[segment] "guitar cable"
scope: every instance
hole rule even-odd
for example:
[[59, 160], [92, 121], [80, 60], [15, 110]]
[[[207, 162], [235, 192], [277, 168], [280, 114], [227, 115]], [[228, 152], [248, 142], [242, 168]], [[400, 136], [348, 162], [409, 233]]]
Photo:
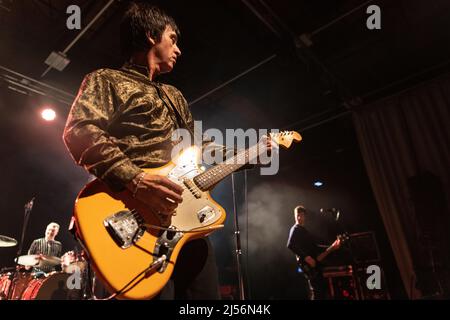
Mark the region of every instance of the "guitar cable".
[[[129, 291], [142, 281], [142, 279], [138, 281], [136, 281], [137, 279], [143, 275], [148, 273], [156, 269], [167, 260], [167, 255], [163, 255], [155, 261], [148, 267], [142, 271], [131, 280], [121, 289], [117, 291], [108, 297], [106, 298], [99, 299], [93, 294], [94, 299], [92, 300], [110, 300], [121, 294], [125, 293]], [[135, 282], [130, 288], [129, 286], [134, 282]]]
[[[163, 255], [155, 261], [148, 267], [142, 271], [131, 280], [122, 288], [111, 295], [109, 297], [100, 299], [95, 296], [95, 294], [92, 294], [94, 300], [110, 300], [121, 294], [125, 293], [129, 291], [135, 287], [142, 279], [138, 281], [136, 281], [139, 277], [152, 271], [157, 268], [169, 258], [165, 255]], [[212, 231], [224, 227], [224, 225], [211, 226], [207, 226], [207, 227], [194, 230], [179, 230], [168, 227], [162, 227], [154, 225], [148, 224], [142, 224], [144, 227], [163, 231], [167, 231], [181, 233], [195, 233], [207, 231], [211, 230]], [[132, 215], [136, 215], [138, 214], [134, 209]], [[135, 283], [130, 287], [129, 287], [134, 281]]]
[[[142, 279], [138, 281], [135, 280], [144, 274], [146, 274], [156, 269], [163, 263], [167, 260], [167, 255], [163, 255], [155, 261], [148, 267], [142, 271], [131, 280], [121, 289], [117, 291], [108, 297], [107, 298], [99, 299], [93, 294], [94, 300], [110, 300], [121, 294], [125, 293], [129, 291], [135, 287]], [[213, 230], [225, 227], [224, 225], [220, 225], [207, 227], [195, 230], [175, 230], [168, 227], [162, 227], [154, 225], [147, 224], [143, 224], [143, 226], [154, 229], [174, 232], [187, 233], [192, 233], [203, 232], [206, 230]], [[129, 286], [136, 281], [131, 287]]]

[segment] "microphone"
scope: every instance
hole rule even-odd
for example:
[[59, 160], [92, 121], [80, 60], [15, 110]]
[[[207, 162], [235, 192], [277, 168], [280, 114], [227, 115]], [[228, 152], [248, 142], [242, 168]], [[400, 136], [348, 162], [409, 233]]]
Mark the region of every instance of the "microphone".
[[33, 208], [35, 197], [34, 197], [25, 205], [25, 209], [30, 210], [31, 210], [32, 206]]
[[320, 211], [321, 214], [325, 214], [330, 215], [337, 221], [339, 219], [340, 215], [340, 210], [335, 208], [321, 208]]
[[338, 210], [335, 208], [320, 208], [320, 212], [323, 213], [328, 213], [335, 212]]

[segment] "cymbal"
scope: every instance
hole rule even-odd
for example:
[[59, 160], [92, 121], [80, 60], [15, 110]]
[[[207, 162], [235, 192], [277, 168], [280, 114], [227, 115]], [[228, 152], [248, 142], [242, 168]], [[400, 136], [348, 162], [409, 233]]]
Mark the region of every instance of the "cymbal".
[[39, 260], [38, 255], [22, 255], [24, 256], [19, 256], [17, 260], [17, 263], [24, 266], [35, 266], [39, 264]]
[[0, 247], [13, 247], [17, 245], [17, 241], [14, 239], [6, 236], [0, 235]]
[[55, 266], [61, 263], [61, 259], [57, 257], [51, 256], [42, 255], [42, 257], [39, 256], [41, 255], [23, 255], [18, 258], [18, 264], [25, 266], [33, 266], [37, 267], [50, 266]]
[[61, 259], [58, 257], [53, 256], [49, 256], [43, 255], [42, 257], [42, 261], [45, 265], [49, 265], [53, 266], [61, 264]]

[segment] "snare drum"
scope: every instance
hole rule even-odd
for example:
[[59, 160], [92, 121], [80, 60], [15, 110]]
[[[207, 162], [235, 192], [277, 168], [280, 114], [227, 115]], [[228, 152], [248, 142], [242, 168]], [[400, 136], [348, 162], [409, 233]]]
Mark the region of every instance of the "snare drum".
[[82, 299], [82, 289], [70, 289], [69, 282], [70, 284], [70, 279], [69, 279], [72, 275], [62, 272], [56, 272], [44, 278], [32, 279], [22, 295], [22, 300], [77, 300]]

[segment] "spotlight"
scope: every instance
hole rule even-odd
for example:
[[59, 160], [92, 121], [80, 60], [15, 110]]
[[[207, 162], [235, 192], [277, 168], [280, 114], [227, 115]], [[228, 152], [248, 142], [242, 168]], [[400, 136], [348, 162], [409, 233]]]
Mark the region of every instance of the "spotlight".
[[41, 113], [42, 118], [46, 121], [51, 121], [55, 120], [56, 116], [56, 114], [54, 110], [49, 108], [45, 108]]
[[323, 182], [319, 181], [315, 181], [313, 184], [314, 186], [318, 188], [323, 186]]

